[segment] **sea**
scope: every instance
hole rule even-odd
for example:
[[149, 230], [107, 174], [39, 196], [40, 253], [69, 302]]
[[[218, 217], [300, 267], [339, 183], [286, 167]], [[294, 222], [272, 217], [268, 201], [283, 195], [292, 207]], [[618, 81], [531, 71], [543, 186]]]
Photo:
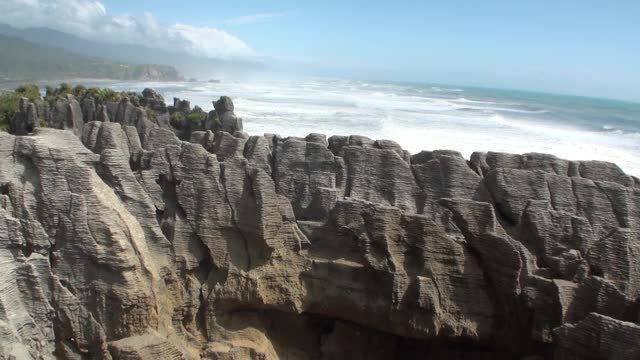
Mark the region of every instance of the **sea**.
[[547, 153], [569, 160], [601, 160], [616, 163], [628, 174], [640, 176], [640, 104], [613, 100], [507, 90], [424, 84], [308, 78], [296, 80], [193, 82], [140, 82], [100, 81], [89, 85], [108, 86], [118, 90], [140, 91], [148, 86], [162, 94], [169, 105], [174, 97], [188, 100], [207, 111], [213, 108], [212, 101], [225, 94], [233, 99], [236, 114], [243, 118], [244, 131], [252, 135], [274, 133], [283, 136], [305, 136], [310, 133], [323, 133], [328, 135], [362, 135], [375, 139], [392, 139], [413, 154], [423, 150], [450, 149], [458, 151], [468, 159], [473, 151], [496, 151], [522, 154], [530, 152]]

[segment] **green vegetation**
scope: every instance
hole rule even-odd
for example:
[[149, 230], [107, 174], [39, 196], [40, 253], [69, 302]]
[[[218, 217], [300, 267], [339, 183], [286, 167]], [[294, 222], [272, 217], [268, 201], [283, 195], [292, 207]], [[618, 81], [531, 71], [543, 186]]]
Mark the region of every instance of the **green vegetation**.
[[61, 79], [66, 78], [98, 78], [132, 80], [144, 79], [153, 80], [181, 80], [175, 68], [163, 65], [114, 63], [101, 59], [73, 53], [59, 48], [47, 47], [16, 38], [0, 35], [0, 81]]
[[155, 119], [156, 117], [155, 112], [150, 108], [145, 106], [144, 109], [146, 113], [148, 119], [151, 120]]
[[4, 130], [8, 128], [10, 119], [12, 118], [14, 113], [18, 110], [18, 99], [13, 92], [8, 92], [0, 94], [0, 129]]
[[170, 114], [170, 123], [174, 128], [179, 129], [189, 129], [193, 131], [201, 129], [203, 127], [203, 123], [206, 118], [207, 113], [198, 106], [196, 106], [188, 112], [184, 111], [176, 111]]
[[125, 96], [130, 97], [138, 95], [131, 92], [117, 92], [109, 88], [99, 88], [95, 87], [87, 88], [82, 85], [76, 85], [75, 87], [71, 87], [68, 83], [61, 83], [58, 88], [47, 86], [46, 88], [46, 99], [63, 99], [67, 94], [74, 95], [76, 98], [81, 99], [87, 97], [93, 98], [96, 102], [101, 103], [106, 102], [104, 101], [118, 102]]
[[21, 97], [27, 97], [31, 102], [41, 98], [39, 88], [33, 84], [26, 84], [17, 87], [14, 91], [11, 91], [0, 93], [0, 129], [5, 130], [8, 128], [10, 121], [18, 110], [19, 102]]
[[38, 86], [34, 84], [25, 84], [17, 87], [14, 91], [20, 97], [26, 97], [32, 102], [36, 100], [41, 98], [41, 96], [40, 91]]
[[85, 86], [79, 84], [75, 86], [73, 90], [74, 95], [79, 97], [83, 97], [86, 95], [87, 89]]
[[175, 112], [170, 115], [170, 125], [177, 129], [182, 129], [185, 124], [185, 118], [182, 112]]
[[45, 89], [45, 96], [50, 99], [53, 98], [62, 98], [66, 95], [68, 94], [72, 94], [73, 96], [73, 90], [69, 84], [67, 83], [61, 83], [58, 88], [57, 88], [50, 86], [46, 86]]
[[196, 105], [187, 116], [188, 119], [191, 124], [192, 128], [199, 128], [206, 117], [206, 113], [198, 106]]
[[109, 88], [99, 88], [93, 87], [86, 90], [86, 96], [91, 97], [97, 102], [106, 102], [104, 101], [119, 102], [122, 98], [123, 93], [119, 93]]

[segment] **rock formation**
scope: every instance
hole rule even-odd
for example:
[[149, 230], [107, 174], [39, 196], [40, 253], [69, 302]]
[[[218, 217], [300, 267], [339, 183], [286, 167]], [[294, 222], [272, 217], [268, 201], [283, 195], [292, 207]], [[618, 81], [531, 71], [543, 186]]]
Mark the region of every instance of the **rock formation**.
[[[22, 103], [15, 134], [0, 133], [0, 353], [2, 358], [137, 359], [407, 359], [437, 358], [492, 359], [636, 359], [640, 357], [640, 180], [626, 174], [613, 164], [591, 161], [569, 161], [542, 154], [474, 153], [469, 161], [454, 151], [425, 151], [411, 156], [393, 141], [311, 134], [305, 138], [246, 135], [229, 98], [222, 97], [198, 129], [173, 129], [166, 114], [191, 109], [179, 99], [169, 108], [155, 92], [145, 90], [143, 98], [103, 104], [71, 98], [51, 103], [47, 111], [37, 112], [32, 104]], [[29, 127], [40, 112], [50, 128]]]

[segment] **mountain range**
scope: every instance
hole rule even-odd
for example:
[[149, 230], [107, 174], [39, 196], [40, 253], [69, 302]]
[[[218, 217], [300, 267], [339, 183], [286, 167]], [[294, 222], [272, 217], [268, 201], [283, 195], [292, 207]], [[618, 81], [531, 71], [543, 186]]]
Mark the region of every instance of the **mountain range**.
[[97, 58], [105, 62], [116, 63], [143, 64], [154, 64], [175, 67], [180, 74], [186, 77], [196, 77], [205, 79], [218, 78], [260, 70], [265, 68], [264, 64], [256, 61], [234, 59], [232, 60], [215, 59], [190, 55], [178, 50], [171, 51], [138, 45], [126, 44], [119, 44], [103, 41], [86, 40], [76, 35], [59, 31], [44, 27], [20, 29], [5, 25], [0, 23], [0, 35], [6, 36], [26, 41], [32, 44], [49, 48], [57, 48], [73, 54]]
[[0, 35], [0, 48], [3, 54], [0, 58], [0, 80], [7, 81], [26, 81], [75, 78], [98, 78], [132, 80], [162, 80], [173, 81], [182, 79], [178, 72], [173, 66], [152, 64], [135, 64], [104, 59], [99, 57], [83, 55], [56, 47], [44, 46], [14, 37]]

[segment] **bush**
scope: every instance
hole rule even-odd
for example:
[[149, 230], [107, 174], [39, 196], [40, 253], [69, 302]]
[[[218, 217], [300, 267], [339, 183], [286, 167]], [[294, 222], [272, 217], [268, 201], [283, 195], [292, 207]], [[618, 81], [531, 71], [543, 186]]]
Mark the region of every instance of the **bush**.
[[40, 93], [39, 88], [37, 85], [33, 84], [25, 84], [19, 86], [14, 90], [17, 95], [18, 93], [19, 97], [27, 97], [32, 102], [40, 98]]
[[83, 97], [89, 97], [93, 98], [97, 102], [102, 103], [106, 101], [117, 102], [121, 100], [121, 94], [109, 88], [102, 88], [93, 87], [86, 89]]
[[92, 88], [88, 88], [85, 92], [85, 97], [90, 97], [97, 101], [102, 95], [102, 89], [95, 87], [90, 87]]
[[67, 83], [61, 83], [59, 86], [57, 95], [60, 95], [73, 94], [73, 90], [69, 84]]
[[101, 98], [99, 98], [99, 100], [104, 102], [105, 101], [118, 102], [122, 99], [121, 98], [120, 94], [112, 89], [108, 88], [103, 88], [102, 91]]
[[148, 119], [151, 120], [155, 119], [156, 117], [155, 113], [152, 109], [148, 107], [144, 107], [144, 109], [146, 113]]
[[185, 119], [184, 115], [180, 112], [175, 112], [170, 115], [170, 123], [174, 128], [178, 129], [182, 129], [185, 124]]
[[202, 118], [200, 114], [198, 113], [191, 112], [188, 116], [188, 119], [192, 126], [199, 127], [201, 123]]
[[59, 99], [64, 98], [68, 93], [80, 99], [83, 98], [90, 97], [99, 102], [111, 101], [116, 102], [120, 101], [123, 93], [119, 93], [109, 88], [99, 88], [95, 87], [87, 88], [82, 85], [78, 85], [73, 88], [68, 83], [61, 83], [58, 88], [56, 88], [49, 86], [46, 87], [46, 95], [48, 99]]
[[65, 95], [70, 94], [75, 95], [74, 89], [67, 83], [61, 83], [58, 88], [47, 86], [45, 88], [46, 92], [46, 97], [49, 98], [63, 98]]
[[201, 125], [206, 116], [206, 114], [199, 106], [195, 106], [193, 110], [189, 113], [187, 117], [192, 127], [194, 127], [199, 128]]
[[76, 85], [73, 90], [73, 94], [78, 97], [84, 97], [87, 91], [87, 89], [85, 86], [81, 85]]
[[4, 130], [8, 129], [10, 121], [18, 110], [19, 102], [21, 97], [26, 97], [32, 102], [40, 98], [40, 94], [38, 86], [33, 84], [26, 84], [18, 86], [14, 91], [0, 93], [0, 129]]
[[6, 92], [1, 94], [0, 95], [0, 129], [4, 130], [8, 129], [10, 120], [18, 110], [19, 96], [14, 92]]

